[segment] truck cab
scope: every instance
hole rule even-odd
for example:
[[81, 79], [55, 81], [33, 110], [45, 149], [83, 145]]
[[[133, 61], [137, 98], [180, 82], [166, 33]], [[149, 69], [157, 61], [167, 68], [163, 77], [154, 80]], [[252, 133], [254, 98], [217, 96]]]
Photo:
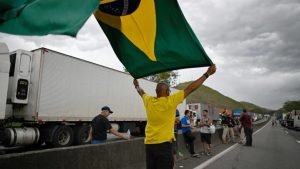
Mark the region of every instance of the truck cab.
[[294, 116], [293, 118], [294, 120], [294, 124], [293, 122], [294, 128], [294, 129], [299, 130], [300, 128], [300, 110], [294, 110], [294, 114], [293, 112]]
[[18, 50], [10, 54], [7, 47], [4, 43], [0, 43], [0, 83], [0, 94], [1, 92], [0, 101], [0, 119], [5, 119], [10, 118], [12, 115], [13, 117], [12, 108], [13, 105], [18, 105], [20, 106], [28, 104], [28, 97], [31, 71], [32, 53], [27, 51], [22, 50]]
[[16, 128], [12, 126], [12, 122], [15, 122], [13, 107], [16, 111], [28, 103], [28, 97], [30, 82], [31, 67], [32, 57], [32, 53], [27, 51], [19, 50], [13, 53], [9, 53], [8, 47], [4, 43], [0, 43], [0, 143], [11, 146], [15, 145], [30, 144], [34, 144], [38, 142], [39, 138], [39, 130], [36, 128], [30, 128], [22, 127]]

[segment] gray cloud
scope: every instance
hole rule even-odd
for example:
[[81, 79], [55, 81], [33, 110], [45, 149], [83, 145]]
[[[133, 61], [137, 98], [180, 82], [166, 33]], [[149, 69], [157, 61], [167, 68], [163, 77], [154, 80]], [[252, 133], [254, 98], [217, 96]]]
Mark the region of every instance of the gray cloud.
[[212, 59], [216, 62], [219, 68], [214, 80], [209, 81], [208, 84], [219, 90], [226, 95], [231, 96], [239, 100], [248, 100], [260, 105], [272, 108], [280, 108], [283, 102], [289, 99], [300, 99], [300, 81], [299, 77], [300, 67], [300, 18], [300, 0], [266, 0], [262, 1], [256, 0], [228, 0], [224, 1], [220, 0], [191, 0], [189, 1], [179, 1], [186, 17], [196, 33], [199, 39]]
[[[238, 43], [242, 42], [248, 44], [252, 42], [260, 42], [255, 46], [251, 45], [255, 48], [248, 48], [253, 50], [258, 49], [265, 49], [260, 46], [265, 44], [269, 48], [274, 48], [275, 39], [288, 43], [282, 43], [282, 45], [291, 46], [297, 46], [294, 42], [299, 43], [300, 36], [298, 32], [299, 25], [300, 3], [299, 1], [287, 1], [290, 2], [270, 0], [262, 1], [254, 0], [248, 1], [250, 0], [241, 1], [231, 0], [223, 2], [219, 0], [210, 1], [202, 0], [201, 1], [193, 0], [189, 2], [184, 1], [182, 6], [187, 8], [185, 12], [199, 37], [200, 40], [206, 44], [212, 46], [216, 46], [219, 44]], [[234, 45], [230, 48], [233, 49]]]

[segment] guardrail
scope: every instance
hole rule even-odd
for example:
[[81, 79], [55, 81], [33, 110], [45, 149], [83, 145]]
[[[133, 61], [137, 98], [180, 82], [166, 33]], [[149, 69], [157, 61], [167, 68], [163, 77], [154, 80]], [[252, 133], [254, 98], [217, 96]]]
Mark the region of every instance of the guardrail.
[[[0, 163], [1, 169], [100, 169], [136, 169], [145, 168], [145, 153], [144, 138], [135, 138], [128, 141], [119, 141], [96, 145], [88, 145], [60, 148], [27, 152], [23, 153], [2, 155], [0, 157]], [[179, 133], [178, 140], [178, 150], [181, 152], [182, 156], [178, 156], [178, 160], [190, 157], [189, 153], [185, 146], [183, 136]], [[221, 144], [222, 129], [218, 129], [215, 134], [212, 135], [212, 144], [215, 145]], [[196, 152], [202, 151], [202, 145], [200, 137], [200, 132], [195, 132], [196, 139], [194, 143]], [[267, 121], [262, 121], [263, 123]]]

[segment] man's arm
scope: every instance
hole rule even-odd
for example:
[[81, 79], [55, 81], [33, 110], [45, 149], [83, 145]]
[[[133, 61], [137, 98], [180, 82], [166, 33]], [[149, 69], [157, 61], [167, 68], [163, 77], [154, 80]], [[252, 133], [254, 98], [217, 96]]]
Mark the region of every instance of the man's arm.
[[209, 67], [206, 73], [204, 74], [199, 78], [193, 82], [184, 89], [184, 96], [185, 98], [199, 87], [200, 87], [207, 78], [211, 75], [215, 73], [216, 69], [216, 67], [214, 63], [213, 65]]
[[242, 114], [239, 119], [240, 122], [242, 122], [244, 118], [244, 116]]
[[[252, 129], [253, 127], [253, 123], [251, 117], [250, 118], [250, 125]], [[276, 123], [276, 120], [275, 121]]]
[[200, 127], [202, 127], [206, 125], [206, 122], [202, 121], [200, 123]]
[[138, 93], [141, 97], [145, 94], [144, 90], [139, 86], [139, 83], [136, 78], [135, 80], [134, 78], [133, 83]]
[[111, 131], [109, 132], [117, 136], [126, 140], [129, 140], [129, 138], [120, 133], [116, 130], [112, 128], [108, 131]]
[[191, 127], [193, 125], [191, 124], [182, 124], [182, 127]]
[[210, 116], [208, 119], [207, 125], [209, 125], [213, 124], [213, 120]]
[[210, 126], [213, 122], [212, 118], [210, 117], [208, 117], [208, 121], [206, 122], [202, 122], [200, 125], [200, 127], [206, 126]]
[[191, 127], [192, 125], [192, 123], [188, 124], [186, 120], [183, 118], [179, 121], [181, 121], [181, 125], [183, 128], [186, 127]]

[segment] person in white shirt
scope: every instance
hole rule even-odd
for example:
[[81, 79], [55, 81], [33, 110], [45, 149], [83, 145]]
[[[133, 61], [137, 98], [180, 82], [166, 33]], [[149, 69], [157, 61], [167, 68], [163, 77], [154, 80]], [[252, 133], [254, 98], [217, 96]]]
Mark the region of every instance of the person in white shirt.
[[[209, 129], [212, 124], [212, 119], [208, 114], [208, 110], [204, 110], [203, 112], [203, 116], [200, 121], [200, 129], [201, 139], [203, 147], [204, 152], [202, 153], [210, 156], [212, 154], [212, 150], [211, 137], [210, 129]], [[206, 147], [205, 145], [206, 143]]]

